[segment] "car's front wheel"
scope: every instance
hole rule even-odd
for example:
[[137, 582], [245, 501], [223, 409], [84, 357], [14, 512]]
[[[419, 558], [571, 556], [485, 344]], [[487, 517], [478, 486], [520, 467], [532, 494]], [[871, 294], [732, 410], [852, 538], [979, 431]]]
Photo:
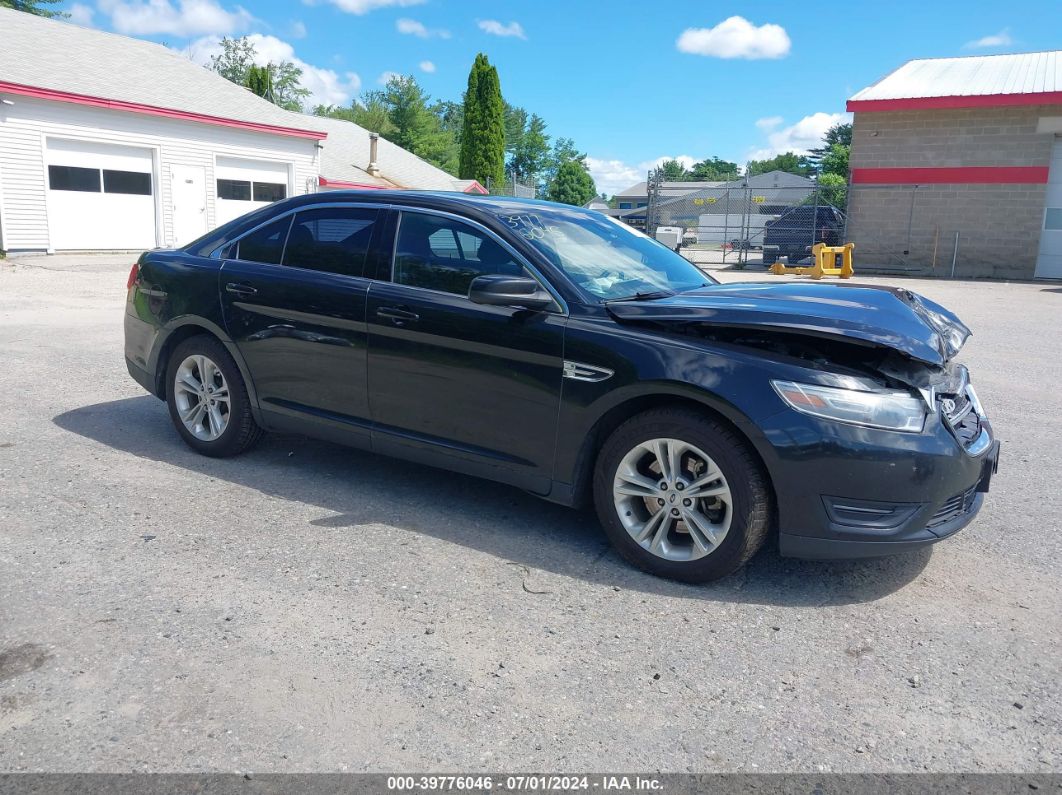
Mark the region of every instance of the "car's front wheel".
[[606, 441], [599, 454], [594, 479], [595, 506], [605, 532], [623, 557], [652, 574], [698, 584], [727, 576], [745, 563], [763, 544], [770, 525], [771, 499], [765, 475], [746, 442], [723, 424], [704, 414], [681, 408], [663, 408], [637, 415], [616, 429]]
[[219, 341], [205, 334], [184, 340], [176, 346], [170, 356], [167, 371], [168, 383], [166, 393], [171, 418], [179, 434], [190, 447], [207, 456], [226, 457], [237, 455], [252, 446], [262, 434], [251, 413], [249, 397], [241, 374], [233, 358]]

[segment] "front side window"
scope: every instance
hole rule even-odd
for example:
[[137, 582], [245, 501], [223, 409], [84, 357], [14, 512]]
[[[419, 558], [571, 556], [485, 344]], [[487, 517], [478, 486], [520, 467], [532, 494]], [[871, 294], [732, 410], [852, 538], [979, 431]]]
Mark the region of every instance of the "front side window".
[[283, 261], [283, 265], [325, 272], [361, 277], [372, 238], [374, 225], [379, 212], [375, 209], [334, 207], [313, 209], [296, 213], [288, 239]]
[[292, 220], [292, 216], [286, 216], [264, 226], [240, 239], [237, 243], [235, 257], [241, 260], [269, 264], [280, 264], [289, 230]]
[[481, 275], [526, 275], [523, 268], [509, 251], [488, 235], [463, 222], [443, 217], [404, 211], [401, 217], [393, 270], [393, 282], [467, 296], [472, 280]]
[[498, 215], [500, 221], [538, 250], [591, 298], [603, 301], [680, 292], [714, 282], [686, 259], [646, 235], [610, 217], [588, 210], [514, 205], [512, 209]]

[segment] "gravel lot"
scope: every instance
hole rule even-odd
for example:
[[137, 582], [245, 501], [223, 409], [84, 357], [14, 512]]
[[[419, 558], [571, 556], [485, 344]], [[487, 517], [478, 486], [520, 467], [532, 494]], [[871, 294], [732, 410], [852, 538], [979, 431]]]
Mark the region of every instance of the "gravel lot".
[[271, 437], [243, 458], [218, 462], [195, 455], [178, 440], [162, 403], [143, 393], [123, 369], [121, 323], [128, 258], [52, 259], [0, 264], [0, 771], [379, 771], [414, 770], [911, 771], [1062, 771], [1062, 487], [1062, 356], [1062, 286], [904, 280], [907, 286], [957, 310], [976, 333], [963, 354], [1004, 445], [1001, 468], [979, 521], [931, 552], [869, 562], [824, 564], [784, 560], [767, 548], [741, 573], [711, 587], [690, 587], [655, 579], [628, 568], [610, 551], [592, 517], [544, 503], [513, 489], [295, 437]]

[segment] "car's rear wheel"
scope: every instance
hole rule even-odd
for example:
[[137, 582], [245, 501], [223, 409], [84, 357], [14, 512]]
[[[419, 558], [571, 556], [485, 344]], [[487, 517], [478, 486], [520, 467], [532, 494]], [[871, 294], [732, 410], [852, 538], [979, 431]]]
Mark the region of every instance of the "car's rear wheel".
[[184, 340], [173, 349], [167, 369], [167, 401], [172, 421], [184, 441], [197, 452], [214, 457], [227, 457], [237, 455], [252, 446], [260, 437], [261, 431], [253, 417], [246, 388], [237, 365], [223, 345], [213, 337], [202, 335]]
[[718, 579], [738, 569], [762, 546], [770, 526], [771, 498], [763, 471], [746, 443], [728, 427], [706, 415], [682, 408], [664, 408], [639, 414], [616, 429], [600, 450], [594, 480], [595, 507], [603, 527], [621, 556], [654, 575], [697, 583]]

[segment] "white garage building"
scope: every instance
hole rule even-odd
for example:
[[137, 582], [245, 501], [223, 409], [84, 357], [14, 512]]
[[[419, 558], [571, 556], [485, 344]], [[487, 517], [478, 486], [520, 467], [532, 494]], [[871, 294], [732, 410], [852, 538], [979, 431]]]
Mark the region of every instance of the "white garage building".
[[161, 45], [0, 8], [0, 241], [0, 249], [11, 253], [72, 250], [135, 250], [186, 243], [222, 223], [272, 201], [327, 187], [462, 189], [454, 177], [383, 139], [373, 148], [368, 131], [350, 123], [287, 112]]

